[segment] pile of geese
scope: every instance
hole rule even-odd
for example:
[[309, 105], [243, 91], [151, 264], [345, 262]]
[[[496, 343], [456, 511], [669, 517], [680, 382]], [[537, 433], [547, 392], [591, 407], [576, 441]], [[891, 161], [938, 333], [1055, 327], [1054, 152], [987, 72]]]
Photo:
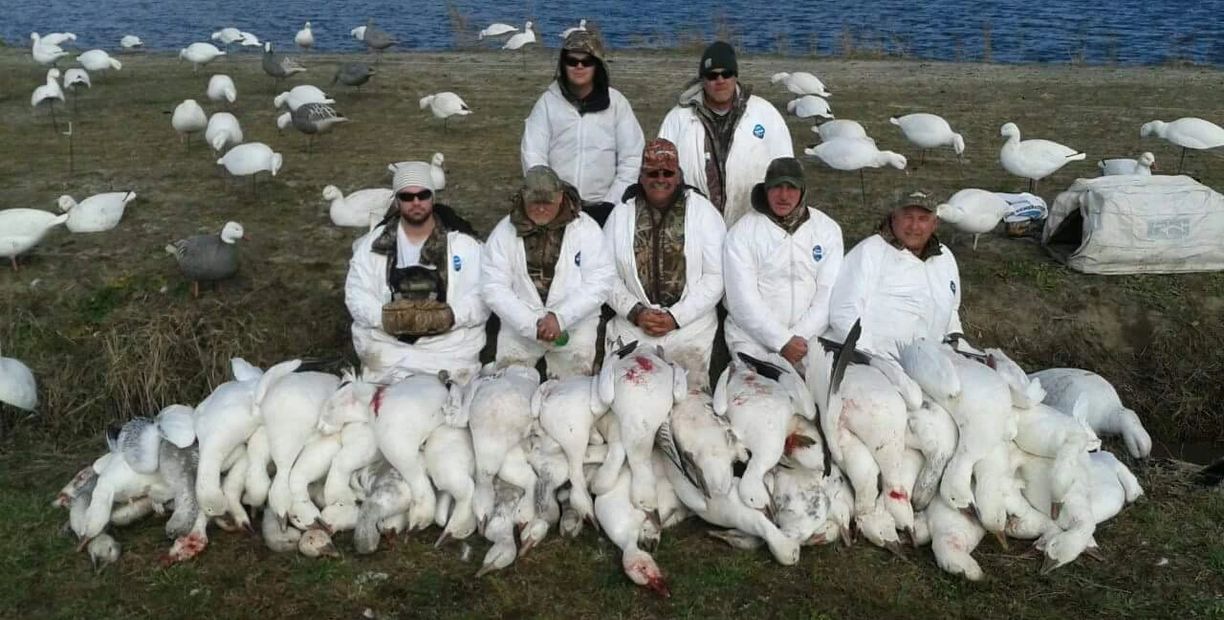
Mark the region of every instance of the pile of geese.
[[716, 529], [710, 533], [739, 549], [765, 547], [782, 565], [796, 564], [805, 545], [866, 541], [904, 556], [907, 546], [931, 545], [939, 568], [975, 581], [984, 576], [972, 553], [988, 532], [1006, 548], [1009, 539], [1032, 540], [1047, 572], [1097, 550], [1094, 529], [1144, 493], [1132, 472], [1101, 445], [1100, 435], [1116, 435], [1135, 459], [1147, 456], [1152, 440], [1106, 379], [1082, 369], [1049, 369], [1028, 375], [999, 349], [963, 354], [948, 343], [918, 340], [902, 347], [895, 360], [856, 351], [857, 326], [842, 345], [815, 340], [801, 369], [782, 360], [737, 355], [710, 392], [659, 349], [631, 343], [611, 347], [596, 375], [545, 380], [530, 366], [489, 364], [465, 386], [445, 374], [415, 373], [393, 384], [373, 384], [351, 370], [341, 376], [304, 369], [300, 360], [280, 362], [265, 371], [234, 357], [231, 378], [194, 407], [176, 404], [107, 430], [108, 451], [69, 481], [53, 503], [69, 510], [69, 529], [99, 567], [118, 558], [120, 546], [108, 532], [152, 514], [168, 515], [166, 565], [191, 559], [207, 547], [210, 523], [228, 531], [258, 533], [270, 549], [315, 557], [339, 554], [333, 539], [348, 531], [354, 553], [369, 554], [402, 533], [438, 526], [437, 546], [479, 535], [491, 543], [477, 576], [507, 567], [555, 531], [573, 538], [588, 524], [620, 548], [623, 570], [633, 583], [668, 596], [665, 574], [651, 555], [665, 530], [694, 515]]

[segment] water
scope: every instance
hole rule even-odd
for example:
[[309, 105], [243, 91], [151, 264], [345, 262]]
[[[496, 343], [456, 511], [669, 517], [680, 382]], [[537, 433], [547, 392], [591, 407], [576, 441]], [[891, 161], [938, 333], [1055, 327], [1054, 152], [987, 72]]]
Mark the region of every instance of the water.
[[[536, 31], [545, 47], [557, 47], [559, 32], [582, 17], [597, 20], [612, 47], [669, 47], [691, 39], [709, 40], [725, 25], [743, 48], [759, 52], [842, 54], [847, 40], [858, 50], [877, 50], [919, 58], [946, 60], [982, 59], [986, 38], [994, 62], [1118, 62], [1124, 64], [1156, 64], [1176, 59], [1215, 65], [1224, 64], [1224, 0], [1190, 2], [1166, 0], [1115, 0], [1106, 2], [945, 0], [937, 3], [891, 0], [869, 3], [847, 0], [823, 2], [783, 0], [764, 5], [742, 0], [719, 3], [684, 3], [662, 0], [627, 2], [589, 0], [577, 8], [570, 2], [485, 3], [457, 0], [452, 5], [469, 20], [473, 32], [497, 20], [519, 26], [526, 17], [535, 17]], [[195, 41], [207, 41], [212, 31], [231, 24], [287, 49], [304, 21], [312, 21], [319, 51], [358, 51], [363, 49], [348, 33], [368, 17], [395, 36], [407, 50], [448, 50], [457, 46], [446, 3], [362, 0], [340, 2], [225, 0], [97, 0], [92, 2], [0, 0], [3, 19], [0, 36], [11, 45], [28, 45], [29, 32], [71, 31], [79, 35], [78, 46], [114, 48], [123, 34], [137, 34], [154, 50], [175, 50]]]

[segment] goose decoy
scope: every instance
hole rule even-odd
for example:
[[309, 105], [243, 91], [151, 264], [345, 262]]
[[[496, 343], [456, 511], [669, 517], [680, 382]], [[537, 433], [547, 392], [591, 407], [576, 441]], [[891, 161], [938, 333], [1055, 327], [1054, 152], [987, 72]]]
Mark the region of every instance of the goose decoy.
[[375, 69], [364, 63], [355, 62], [353, 63], [347, 63], [338, 68], [332, 80], [332, 84], [340, 83], [349, 86], [353, 86], [360, 90], [361, 86], [367, 83], [375, 73]]
[[230, 278], [238, 271], [238, 259], [236, 242], [244, 237], [244, 230], [240, 223], [230, 221], [226, 223], [219, 234], [206, 234], [194, 236], [174, 242], [166, 246], [165, 250], [176, 258], [180, 270], [192, 283], [192, 296], [199, 298], [199, 281], [218, 281]]
[[564, 39], [574, 32], [587, 30], [587, 21], [585, 18], [581, 18], [578, 26], [568, 28], [560, 33], [558, 36], [564, 40]]
[[262, 60], [262, 67], [265, 73], [274, 79], [274, 82], [279, 83], [279, 81], [298, 73], [305, 72], [307, 69], [295, 60], [289, 57], [276, 54], [273, 50], [272, 42], [264, 42], [264, 52]]
[[225, 101], [232, 105], [236, 101], [237, 95], [237, 90], [233, 81], [228, 75], [220, 74], [211, 75], [207, 88], [206, 93], [209, 100], [218, 102]]
[[120, 41], [120, 46], [125, 50], [131, 50], [143, 47], [144, 44], [140, 37], [129, 34], [123, 36]]
[[446, 91], [421, 98], [419, 102], [420, 109], [424, 110], [428, 109], [437, 118], [444, 119], [444, 131], [446, 131], [448, 118], [455, 115], [468, 115], [473, 112], [458, 95], [452, 92]]
[[1009, 122], [1001, 126], [1001, 135], [1007, 139], [1000, 152], [1000, 161], [1004, 169], [1011, 174], [1030, 179], [1029, 191], [1034, 192], [1037, 181], [1052, 174], [1068, 163], [1085, 159], [1087, 154], [1055, 142], [1041, 139], [1021, 140], [1020, 131], [1015, 123]]
[[1179, 161], [1178, 173], [1181, 172], [1187, 149], [1204, 150], [1216, 148], [1224, 146], [1224, 128], [1204, 119], [1192, 117], [1185, 117], [1169, 122], [1154, 120], [1146, 123], [1141, 127], [1140, 136], [1144, 137], [1155, 136], [1166, 140], [1177, 146], [1183, 147]]
[[66, 222], [69, 216], [65, 214], [58, 215], [38, 209], [17, 208], [13, 209], [0, 210], [0, 257], [8, 257], [14, 270], [18, 269], [17, 256], [35, 247], [53, 227]]
[[520, 53], [520, 58], [525, 68], [525, 46], [537, 43], [537, 38], [532, 28], [533, 22], [527, 21], [524, 26], [523, 31], [515, 34], [509, 38], [501, 49], [508, 50], [518, 50]]
[[800, 118], [806, 118], [817, 117], [829, 119], [835, 118], [827, 101], [820, 97], [815, 95], [804, 95], [787, 103], [787, 111]]
[[180, 50], [179, 57], [181, 60], [185, 60], [193, 64], [193, 72], [198, 72], [199, 67], [207, 64], [219, 57], [227, 54], [210, 43], [197, 42], [191, 44], [187, 47]]
[[1155, 165], [1154, 155], [1150, 152], [1144, 152], [1137, 159], [1123, 158], [1114, 158], [1099, 160], [1098, 165], [1102, 176], [1129, 175], [1150, 176]]
[[899, 127], [906, 139], [921, 149], [920, 164], [924, 162], [926, 150], [948, 146], [952, 147], [959, 161], [965, 149], [964, 139], [961, 134], [953, 132], [948, 122], [938, 115], [927, 113], [914, 113], [898, 117], [891, 117], [889, 122]]
[[114, 69], [117, 71], [122, 69], [122, 63], [118, 60], [112, 57], [106, 52], [100, 49], [92, 49], [80, 55], [75, 59], [87, 70], [93, 72], [100, 72]]
[[799, 96], [812, 95], [829, 98], [830, 94], [819, 78], [809, 72], [796, 72], [792, 73], [780, 72], [774, 74], [771, 79], [771, 83], [775, 84], [782, 83], [791, 93]]
[[517, 27], [502, 23], [494, 23], [479, 32], [478, 39], [482, 40], [488, 38], [501, 36], [519, 31]]
[[838, 138], [865, 139], [870, 140], [870, 139], [864, 127], [856, 121], [844, 119], [830, 119], [813, 126], [810, 131], [819, 135], [822, 141], [829, 141]]
[[297, 32], [294, 40], [296, 45], [308, 51], [313, 47], [315, 42], [311, 27], [311, 23], [307, 21], [302, 29]]
[[385, 31], [373, 25], [373, 21], [371, 18], [367, 23], [361, 39], [367, 46], [371, 50], [377, 54], [376, 59], [376, 64], [380, 64], [382, 53], [387, 49], [398, 42]]
[[48, 70], [45, 84], [36, 88], [31, 95], [31, 106], [36, 110], [41, 106], [46, 106], [50, 111], [53, 124], [53, 129], [57, 130], [58, 126], [56, 120], [54, 104], [57, 100], [62, 106], [65, 100], [64, 94], [59, 82], [61, 73], [56, 67]]
[[986, 190], [969, 188], [961, 190], [952, 195], [945, 203], [939, 204], [936, 208], [936, 214], [939, 219], [950, 223], [959, 230], [972, 234], [974, 238], [973, 249], [976, 250], [978, 238], [981, 234], [992, 231], [1007, 213], [1010, 209], [1008, 202], [997, 194]]
[[109, 192], [96, 194], [87, 198], [79, 203], [69, 195], [62, 195], [57, 203], [62, 212], [69, 214], [66, 226], [70, 232], [77, 233], [103, 232], [113, 229], [120, 222], [127, 204], [136, 198], [134, 190], [124, 192]]
[[866, 203], [863, 169], [890, 166], [904, 171], [908, 162], [905, 157], [892, 151], [880, 151], [871, 139], [837, 138], [806, 149], [805, 154], [815, 157], [836, 170], [849, 171], [858, 171], [860, 175], [860, 186], [863, 203]]
[[289, 113], [292, 126], [299, 131], [307, 135], [308, 139], [308, 153], [312, 151], [313, 140], [316, 135], [328, 132], [336, 125], [350, 121], [346, 117], [339, 115], [330, 105], [322, 103], [309, 103], [301, 106]]
[[205, 131], [208, 119], [202, 107], [193, 99], [186, 99], [177, 106], [173, 112], [171, 122], [174, 129], [180, 136], [181, 140], [185, 142], [188, 149], [190, 148], [190, 138], [191, 134]]
[[204, 135], [205, 141], [218, 153], [228, 148], [242, 143], [245, 138], [238, 120], [233, 114], [226, 112], [219, 112], [213, 114], [209, 119]]

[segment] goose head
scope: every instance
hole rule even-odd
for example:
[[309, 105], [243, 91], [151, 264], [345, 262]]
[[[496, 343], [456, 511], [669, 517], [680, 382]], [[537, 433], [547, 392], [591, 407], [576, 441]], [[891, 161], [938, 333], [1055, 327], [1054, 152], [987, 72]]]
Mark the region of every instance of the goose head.
[[1150, 152], [1143, 152], [1137, 160], [1137, 167], [1149, 170], [1156, 168], [1154, 155]]
[[964, 218], [965, 214], [963, 210], [960, 206], [954, 205], [947, 203], [942, 203], [936, 206], [936, 214], [939, 219], [950, 223], [955, 223], [959, 222]]
[[223, 242], [227, 244], [233, 244], [244, 237], [244, 230], [241, 224], [231, 221], [226, 223], [220, 233], [220, 237]]
[[63, 195], [58, 199], [57, 203], [62, 212], [68, 212], [78, 204], [70, 195]]
[[56, 68], [48, 69], [47, 76], [47, 80], [48, 84], [52, 83], [60, 78], [62, 74], [60, 70]]
[[1141, 138], [1154, 135], [1159, 137], [1163, 135], [1165, 131], [1167, 123], [1160, 120], [1154, 120], [1146, 123], [1141, 126], [1140, 134]]
[[327, 185], [322, 191], [322, 195], [323, 199], [328, 201], [341, 200], [344, 198], [343, 194], [337, 186], [333, 185]]
[[292, 123], [292, 114], [289, 112], [285, 112], [278, 116], [276, 122], [278, 130], [282, 131], [288, 128]]
[[625, 573], [635, 584], [646, 588], [665, 598], [670, 597], [670, 592], [664, 576], [652, 557], [644, 551], [633, 549], [624, 552], [622, 560], [623, 568]]
[[1018, 140], [1020, 139], [1020, 131], [1017, 125], [1012, 122], [1008, 122], [1001, 127], [1000, 133], [1002, 137]]
[[325, 434], [335, 434], [346, 424], [352, 422], [363, 422], [369, 420], [369, 408], [379, 386], [360, 379], [351, 371], [346, 371], [339, 387], [326, 403], [317, 425], [318, 430]]
[[272, 176], [276, 176], [278, 172], [281, 168], [283, 164], [283, 158], [282, 154], [278, 153], [273, 153], [271, 158], [270, 167], [270, 172]]
[[108, 534], [104, 533], [92, 538], [86, 547], [93, 567], [95, 572], [99, 572], [115, 562], [119, 559], [121, 551], [119, 543]]
[[431, 165], [438, 167], [442, 167], [444, 163], [444, 156], [441, 152], [436, 152], [433, 156], [431, 160]]
[[419, 105], [420, 109], [424, 110], [430, 107], [436, 95], [429, 95], [424, 97], [419, 100]]
[[907, 165], [907, 160], [903, 155], [890, 151], [880, 151], [880, 158], [884, 164], [900, 170], [905, 170]]
[[310, 528], [303, 533], [298, 543], [298, 549], [301, 554], [307, 557], [313, 558], [326, 557], [341, 557], [333, 543], [331, 537], [326, 530], [319, 528]]
[[964, 154], [965, 148], [965, 142], [963, 136], [957, 133], [953, 135], [953, 147], [954, 151], [958, 157]]

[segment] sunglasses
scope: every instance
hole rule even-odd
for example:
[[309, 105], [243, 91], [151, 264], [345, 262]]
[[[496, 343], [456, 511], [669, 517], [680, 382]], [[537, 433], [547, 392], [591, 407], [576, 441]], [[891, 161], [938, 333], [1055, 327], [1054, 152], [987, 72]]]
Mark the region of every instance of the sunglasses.
[[569, 67], [594, 67], [597, 61], [591, 56], [580, 58], [572, 56], [566, 56], [564, 60], [565, 64]]
[[397, 193], [398, 200], [402, 202], [410, 202], [414, 200], [427, 201], [432, 198], [433, 192], [427, 188], [418, 192], [412, 192], [404, 191]]
[[714, 70], [704, 73], [704, 79], [707, 81], [715, 81], [720, 78], [725, 79], [731, 79], [736, 77], [736, 72], [727, 70]]
[[676, 174], [674, 170], [661, 169], [647, 171], [645, 174], [648, 178], [673, 178]]

